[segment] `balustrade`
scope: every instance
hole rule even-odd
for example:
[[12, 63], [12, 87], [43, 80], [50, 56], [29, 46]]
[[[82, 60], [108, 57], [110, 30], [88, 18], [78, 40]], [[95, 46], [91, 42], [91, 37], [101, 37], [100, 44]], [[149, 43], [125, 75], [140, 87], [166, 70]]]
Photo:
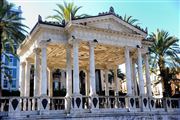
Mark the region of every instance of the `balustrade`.
[[[23, 112], [36, 111], [40, 111], [44, 109], [51, 111], [52, 110], [60, 110], [64, 111], [65, 109], [65, 102], [66, 98], [64, 97], [47, 97], [43, 98], [39, 97], [1, 97], [0, 100], [0, 116], [7, 116], [9, 112], [10, 113], [15, 112]], [[125, 111], [130, 109], [135, 111], [139, 111], [140, 105], [141, 98], [138, 96], [129, 97], [125, 96], [101, 96], [90, 98], [92, 97], [86, 96], [82, 96], [82, 100], [80, 104], [82, 104], [82, 110], [87, 110], [89, 113], [92, 108], [92, 103], [93, 105], [93, 109], [99, 109], [99, 111], [103, 110], [103, 109], [107, 111], [112, 109], [113, 110], [123, 110]], [[149, 97], [146, 104], [147, 104], [149, 111], [179, 111], [180, 109], [180, 99], [178, 98], [157, 98]], [[78, 104], [73, 99], [75, 98], [70, 98], [72, 102], [71, 107], [72, 105], [71, 109], [73, 108], [74, 104]]]

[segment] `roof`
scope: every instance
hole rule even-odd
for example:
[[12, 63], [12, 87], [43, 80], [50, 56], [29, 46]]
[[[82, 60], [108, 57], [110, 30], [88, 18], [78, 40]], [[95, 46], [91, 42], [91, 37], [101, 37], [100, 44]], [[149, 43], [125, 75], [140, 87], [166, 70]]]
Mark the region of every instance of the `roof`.
[[[105, 12], [99, 13], [99, 14], [94, 16], [90, 16], [82, 17], [74, 19], [72, 20], [77, 20], [89, 18], [93, 18], [103, 16], [112, 15], [121, 20], [122, 21], [126, 22], [126, 23], [135, 28], [145, 33], [146, 35], [148, 33], [147, 29], [148, 28], [144, 29], [139, 26], [135, 25], [133, 25], [123, 20], [122, 17], [114, 12], [114, 8], [112, 7], [110, 7], [109, 12]], [[37, 25], [38, 23], [43, 24], [55, 26], [61, 27], [65, 27], [65, 22], [64, 21], [61, 23], [53, 21], [42, 21], [42, 19], [40, 15], [38, 17], [38, 21], [31, 31], [30, 34], [31, 34], [34, 29]]]

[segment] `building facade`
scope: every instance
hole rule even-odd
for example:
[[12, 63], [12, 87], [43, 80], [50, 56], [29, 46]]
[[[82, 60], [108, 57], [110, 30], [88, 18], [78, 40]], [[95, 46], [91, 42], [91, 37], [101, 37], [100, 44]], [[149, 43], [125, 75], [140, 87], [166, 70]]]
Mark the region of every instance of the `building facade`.
[[[10, 81], [8, 78], [5, 74], [2, 73], [1, 75], [1, 79], [2, 87], [1, 85], [2, 90], [15, 91], [19, 90], [19, 62], [18, 58], [12, 55], [9, 50], [10, 50], [9, 47], [10, 47], [8, 43], [7, 42], [6, 47], [5, 45], [7, 51], [5, 51], [5, 53], [6, 55], [3, 54], [1, 55], [2, 63], [6, 64], [4, 65], [10, 69], [6, 70], [1, 70], [3, 71], [10, 75], [12, 79]], [[22, 13], [20, 5], [18, 8], [12, 8], [10, 12], [9, 13], [9, 14], [13, 13], [14, 15], [14, 13], [18, 15], [19, 16], [21, 16]], [[18, 46], [14, 44], [15, 50], [15, 52]], [[9, 57], [6, 57], [7, 56]]]

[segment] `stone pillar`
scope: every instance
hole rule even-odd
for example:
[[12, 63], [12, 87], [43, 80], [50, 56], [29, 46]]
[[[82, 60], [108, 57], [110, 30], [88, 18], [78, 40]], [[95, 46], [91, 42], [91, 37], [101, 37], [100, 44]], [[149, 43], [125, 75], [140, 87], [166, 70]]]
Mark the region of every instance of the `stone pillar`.
[[42, 45], [41, 48], [42, 46], [41, 51], [42, 56], [41, 61], [41, 91], [40, 95], [43, 96], [47, 96], [47, 56], [46, 49], [46, 45]]
[[98, 97], [96, 93], [96, 86], [95, 71], [95, 59], [94, 55], [95, 56], [94, 52], [94, 48], [96, 44], [95, 42], [89, 42], [89, 68], [90, 76], [89, 74], [90, 82], [90, 96], [91, 96], [89, 100], [89, 101], [91, 108], [91, 112], [95, 112], [96, 111], [94, 110], [99, 108]]
[[139, 80], [140, 94], [141, 100], [140, 101], [141, 111], [149, 111], [149, 109], [148, 106], [149, 108], [148, 103], [148, 99], [145, 95], [144, 83], [143, 74], [142, 61], [142, 57], [141, 48], [137, 48], [138, 54], [138, 68]]
[[48, 70], [48, 95], [49, 97], [53, 97], [53, 70], [54, 69], [50, 68]]
[[71, 46], [70, 45], [66, 45], [66, 93], [67, 91], [66, 95], [65, 108], [65, 109], [67, 112], [68, 114], [70, 111], [71, 107], [71, 103], [72, 89], [72, 63], [71, 50]]
[[86, 87], [85, 85], [86, 89], [86, 96], [89, 96], [90, 89], [89, 91], [90, 87], [90, 83], [89, 74], [89, 70], [86, 70], [86, 85], [85, 83]]
[[147, 95], [151, 97], [152, 95], [151, 85], [150, 74], [149, 63], [148, 58], [148, 54], [147, 54], [144, 56], [145, 64], [146, 77], [147, 91]]
[[142, 61], [141, 49], [139, 48], [137, 49], [138, 55], [138, 72], [139, 76], [138, 74], [139, 78], [139, 83], [140, 91], [140, 95], [143, 96], [145, 95], [144, 84], [143, 74]]
[[73, 61], [73, 104], [74, 102], [73, 110], [74, 112], [78, 112], [82, 107], [82, 95], [80, 93], [80, 87], [79, 72], [79, 55], [78, 57], [79, 53], [78, 55], [79, 49], [78, 51], [79, 44], [77, 39], [74, 39], [73, 42], [73, 56], [74, 54]]
[[39, 88], [40, 76], [39, 72], [40, 74], [39, 70], [40, 72], [40, 50], [41, 49], [37, 48], [35, 50], [34, 48], [35, 57], [34, 72], [34, 95], [35, 97], [39, 96]]
[[96, 88], [95, 73], [95, 63], [94, 52], [94, 48], [95, 44], [90, 42], [89, 45], [89, 63], [90, 67], [89, 65], [90, 75], [90, 96], [95, 95], [96, 95]]
[[80, 94], [80, 87], [79, 84], [80, 86], [79, 81], [79, 63], [78, 48], [78, 41], [74, 40], [73, 43], [73, 56], [74, 54], [73, 61], [73, 94]]
[[25, 73], [25, 96], [28, 97], [30, 96], [30, 69], [31, 67], [30, 60], [28, 57], [26, 60]]
[[67, 92], [66, 96], [71, 96], [72, 94], [72, 61], [71, 58], [72, 60], [71, 53], [71, 48], [70, 47], [72, 46], [68, 45], [66, 47], [66, 86]]
[[131, 80], [132, 82], [131, 77], [131, 73], [130, 60], [129, 49], [126, 45], [125, 50], [125, 59], [126, 73], [126, 77], [127, 91], [127, 95], [130, 96], [132, 95], [132, 87]]
[[133, 71], [132, 69], [133, 73], [133, 83], [134, 89], [133, 93], [134, 91], [134, 96], [138, 96], [137, 83], [137, 79], [136, 72], [137, 74], [135, 61], [132, 61], [132, 67]]
[[20, 65], [20, 73], [19, 71], [20, 75], [20, 78], [21, 84], [20, 88], [21, 86], [20, 91], [20, 95], [21, 97], [25, 96], [25, 91], [24, 93], [25, 89], [25, 67], [26, 63], [25, 62], [21, 62]]
[[107, 69], [105, 69], [105, 96], [109, 96], [109, 88], [108, 75], [109, 70]]
[[117, 71], [117, 67], [115, 67], [114, 70], [114, 78], [115, 88], [114, 92], [115, 90], [115, 96], [118, 96], [118, 80]]

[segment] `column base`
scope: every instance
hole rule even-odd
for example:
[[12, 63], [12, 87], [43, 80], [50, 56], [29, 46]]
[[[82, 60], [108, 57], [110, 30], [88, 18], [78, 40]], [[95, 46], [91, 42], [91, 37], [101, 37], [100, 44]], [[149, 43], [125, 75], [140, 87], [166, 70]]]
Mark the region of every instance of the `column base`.
[[72, 97], [71, 102], [72, 100], [71, 110], [75, 110], [76, 111], [77, 110], [78, 111], [82, 109], [82, 101], [83, 103], [82, 99], [82, 95], [80, 94], [73, 94]]
[[126, 102], [126, 107], [128, 112], [134, 112], [136, 108], [136, 102], [134, 96], [130, 95], [127, 95], [127, 98], [125, 98]]
[[140, 98], [140, 107], [142, 112], [146, 111], [150, 111], [149, 104], [149, 100], [147, 96], [145, 96], [141, 95]]
[[71, 107], [71, 102], [72, 100], [70, 95], [66, 95], [65, 98], [66, 98], [65, 101], [65, 109], [67, 114], [70, 113]]
[[49, 112], [49, 106], [50, 100], [48, 96], [46, 95], [47, 96], [43, 95], [45, 96], [41, 96], [38, 103], [39, 108], [41, 116], [43, 114], [47, 114], [45, 115], [49, 114], [48, 110]]
[[90, 108], [91, 112], [97, 112], [97, 111], [99, 108], [99, 99], [97, 94], [92, 94], [89, 99]]

